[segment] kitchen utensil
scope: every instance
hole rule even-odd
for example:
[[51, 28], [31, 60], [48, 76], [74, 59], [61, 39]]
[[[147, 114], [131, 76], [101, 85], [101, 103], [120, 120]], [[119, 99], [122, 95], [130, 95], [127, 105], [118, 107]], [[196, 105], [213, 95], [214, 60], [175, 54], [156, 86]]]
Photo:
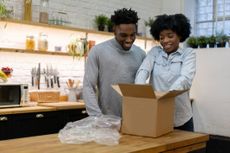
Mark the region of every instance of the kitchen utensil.
[[38, 85], [37, 83], [38, 87], [38, 91], [40, 88], [40, 79], [41, 71], [41, 67], [40, 63], [38, 63], [37, 76], [37, 81]]
[[73, 88], [74, 86], [74, 80], [70, 79], [68, 79], [68, 81], [66, 83], [68, 88]]

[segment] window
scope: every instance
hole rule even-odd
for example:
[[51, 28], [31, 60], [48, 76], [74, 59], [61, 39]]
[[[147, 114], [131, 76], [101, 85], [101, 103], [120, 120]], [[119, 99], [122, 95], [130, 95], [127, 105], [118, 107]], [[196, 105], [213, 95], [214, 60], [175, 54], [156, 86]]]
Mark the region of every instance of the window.
[[210, 35], [214, 34], [215, 35], [222, 32], [227, 35], [230, 35], [230, 0], [196, 0], [196, 35], [200, 36], [201, 35]]

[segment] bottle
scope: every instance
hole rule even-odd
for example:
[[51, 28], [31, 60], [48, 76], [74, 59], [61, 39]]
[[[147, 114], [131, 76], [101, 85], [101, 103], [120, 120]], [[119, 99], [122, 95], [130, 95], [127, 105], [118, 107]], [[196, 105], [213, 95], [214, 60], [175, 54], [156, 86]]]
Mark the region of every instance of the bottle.
[[34, 36], [33, 35], [29, 35], [27, 36], [26, 37], [26, 49], [30, 50], [34, 50], [35, 49], [35, 45]]
[[39, 22], [42, 23], [48, 23], [48, 16], [49, 4], [49, 0], [40, 0], [40, 7]]
[[33, 20], [32, 19], [32, 0], [24, 0], [24, 20], [29, 21]]
[[48, 37], [45, 33], [41, 33], [39, 34], [38, 45], [38, 50], [43, 51], [47, 51], [48, 49], [48, 42], [47, 37]]

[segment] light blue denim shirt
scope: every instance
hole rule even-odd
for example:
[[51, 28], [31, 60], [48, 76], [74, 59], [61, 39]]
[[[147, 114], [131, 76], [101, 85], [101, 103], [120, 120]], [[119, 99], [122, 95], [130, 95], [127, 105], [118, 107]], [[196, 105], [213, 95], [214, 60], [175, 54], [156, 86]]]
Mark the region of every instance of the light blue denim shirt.
[[[196, 67], [196, 58], [195, 51], [191, 48], [180, 48], [175, 52], [168, 55], [160, 46], [156, 46], [151, 49], [148, 53], [145, 59], [137, 72], [135, 82], [137, 84], [145, 84], [148, 78], [154, 89], [154, 90], [159, 91], [182, 90], [190, 89], [193, 79], [195, 75]], [[182, 125], [188, 121], [192, 116], [192, 110], [189, 95], [189, 91], [188, 91], [176, 97], [175, 102], [174, 127], [177, 127]]]

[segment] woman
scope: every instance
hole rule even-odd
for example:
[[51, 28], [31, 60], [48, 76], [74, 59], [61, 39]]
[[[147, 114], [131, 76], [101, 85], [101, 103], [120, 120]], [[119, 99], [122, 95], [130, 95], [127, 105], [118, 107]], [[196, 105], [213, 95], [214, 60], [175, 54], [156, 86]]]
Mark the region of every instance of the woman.
[[[150, 82], [155, 90], [158, 91], [185, 90], [190, 89], [195, 74], [196, 68], [196, 58], [195, 51], [190, 48], [181, 48], [179, 45], [180, 42], [184, 42], [189, 36], [191, 27], [188, 19], [182, 14], [177, 14], [173, 15], [162, 15], [158, 16], [151, 26], [150, 32], [154, 39], [160, 42], [161, 46], [157, 46], [152, 48], [148, 53], [145, 59], [137, 72], [135, 82], [137, 84], [145, 84], [150, 75]], [[184, 130], [193, 131], [192, 109], [189, 97], [189, 91], [188, 91], [176, 97], [175, 102], [174, 127], [180, 129]]]

